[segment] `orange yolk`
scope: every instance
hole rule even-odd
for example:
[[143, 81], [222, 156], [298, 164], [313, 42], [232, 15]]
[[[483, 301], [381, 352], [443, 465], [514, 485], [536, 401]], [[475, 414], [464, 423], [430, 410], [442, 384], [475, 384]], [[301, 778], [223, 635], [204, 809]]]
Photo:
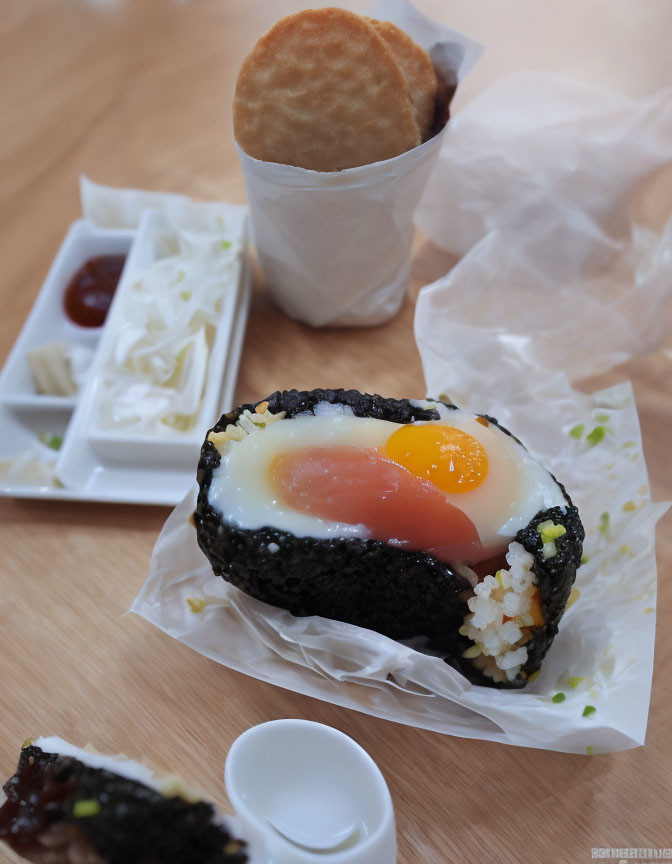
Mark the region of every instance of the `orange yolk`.
[[386, 456], [391, 460], [402, 466], [416, 476], [427, 480], [446, 493], [460, 493], [472, 491], [480, 486], [486, 478], [488, 469], [488, 459], [484, 448], [475, 437], [460, 429], [443, 425], [429, 424], [420, 426], [410, 425], [403, 426], [391, 435], [386, 444]]
[[352, 525], [361, 524], [367, 528], [370, 537], [405, 548], [426, 551], [445, 561], [469, 563], [483, 557], [483, 548], [473, 522], [429, 482], [418, 477], [371, 449], [347, 445], [339, 445], [288, 451], [276, 456], [269, 467], [270, 479], [278, 498], [288, 507], [323, 519]]

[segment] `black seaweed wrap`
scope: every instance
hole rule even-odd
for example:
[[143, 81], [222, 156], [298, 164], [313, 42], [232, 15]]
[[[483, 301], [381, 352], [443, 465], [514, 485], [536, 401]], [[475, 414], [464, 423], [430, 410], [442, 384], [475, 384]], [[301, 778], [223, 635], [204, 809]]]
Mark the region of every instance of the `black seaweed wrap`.
[[[220, 463], [220, 453], [205, 436], [198, 469], [199, 494], [194, 519], [198, 542], [216, 573], [252, 597], [285, 609], [295, 616], [317, 615], [365, 627], [399, 640], [426, 636], [432, 648], [445, 652], [447, 660], [475, 683], [494, 685], [461, 656], [471, 642], [457, 632], [469, 610], [466, 602], [472, 591], [468, 581], [428, 553], [399, 549], [377, 540], [357, 538], [300, 538], [272, 527], [249, 530], [230, 525], [209, 505], [208, 494], [214, 471]], [[267, 401], [271, 413], [285, 411], [288, 418], [311, 413], [320, 402], [348, 405], [357, 417], [371, 417], [402, 424], [439, 419], [436, 409], [419, 407], [408, 400], [389, 399], [352, 390], [317, 390], [309, 391], [279, 391], [259, 403], [246, 404], [222, 416], [211, 431], [220, 432], [236, 422], [245, 410], [254, 412], [256, 405]], [[542, 608], [548, 611], [547, 625], [535, 635], [529, 661], [524, 670], [528, 676], [539, 664], [552, 640], [575, 575], [575, 553], [570, 556], [571, 528], [558, 543], [559, 557], [567, 565], [562, 572], [543, 562], [534, 537], [526, 535], [548, 516], [541, 514], [518, 537], [538, 561]], [[526, 678], [521, 676], [507, 686], [524, 686]], [[582, 533], [574, 547], [580, 560]], [[571, 507], [579, 527], [578, 513]]]
[[[248, 860], [244, 843], [234, 839], [217, 821], [214, 808], [207, 801], [190, 802], [178, 796], [167, 797], [143, 784], [88, 765], [73, 757], [44, 752], [38, 747], [30, 745], [22, 749], [16, 774], [3, 786], [8, 799], [0, 809], [0, 837], [20, 854], [30, 859], [46, 852], [39, 838], [57, 826], [64, 841], [63, 861], [69, 861], [67, 843], [82, 843], [106, 864], [242, 864]], [[95, 812], [77, 816], [76, 801], [93, 806]], [[57, 851], [54, 843], [52, 854]]]
[[[542, 661], [558, 631], [559, 622], [564, 612], [581, 560], [585, 533], [577, 508], [573, 505], [562, 484], [558, 484], [567, 498], [568, 506], [564, 514], [560, 508], [555, 507], [537, 514], [527, 527], [518, 532], [515, 538], [534, 558], [533, 570], [540, 592], [541, 606], [545, 622], [543, 626], [534, 628], [532, 640], [528, 644], [528, 659], [522, 670], [528, 677], [539, 669]], [[562, 524], [566, 529], [566, 534], [554, 541], [558, 554], [545, 560], [542, 553], [543, 542], [536, 526], [550, 519], [556, 524]], [[518, 686], [524, 686], [525, 678], [520, 681], [516, 679]]]

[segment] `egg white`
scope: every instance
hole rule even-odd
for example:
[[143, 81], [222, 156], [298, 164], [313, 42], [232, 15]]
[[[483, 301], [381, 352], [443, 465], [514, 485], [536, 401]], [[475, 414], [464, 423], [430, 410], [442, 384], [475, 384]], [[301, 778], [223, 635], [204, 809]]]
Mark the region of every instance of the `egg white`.
[[[214, 472], [209, 492], [209, 502], [226, 522], [251, 530], [271, 526], [299, 537], [326, 538], [330, 537], [369, 536], [365, 525], [337, 523], [293, 510], [278, 500], [270, 481], [268, 467], [275, 456], [286, 451], [317, 446], [350, 445], [374, 448], [383, 447], [400, 425], [384, 420], [355, 417], [349, 409], [336, 412], [318, 409], [315, 416], [305, 415], [275, 422], [239, 441], [227, 442], [222, 449], [221, 463]], [[440, 420], [430, 422], [457, 427], [479, 439], [488, 456], [488, 471], [484, 482], [477, 488], [465, 493], [446, 494], [447, 499], [461, 509], [472, 520], [486, 549], [499, 550], [541, 510], [554, 506], [566, 507], [566, 501], [560, 488], [547, 471], [528, 454], [517, 442], [494, 425], [482, 426], [471, 413], [455, 409], [443, 413]]]

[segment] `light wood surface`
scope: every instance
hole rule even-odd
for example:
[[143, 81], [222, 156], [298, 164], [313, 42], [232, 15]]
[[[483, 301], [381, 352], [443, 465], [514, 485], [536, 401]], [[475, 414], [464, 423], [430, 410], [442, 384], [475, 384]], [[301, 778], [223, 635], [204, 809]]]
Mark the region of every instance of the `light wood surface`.
[[[2, 500], [0, 507], [0, 778], [12, 774], [21, 741], [29, 734], [55, 733], [75, 742], [147, 759], [158, 767], [178, 771], [227, 808], [222, 769], [230, 743], [249, 726], [272, 718], [303, 717], [327, 723], [353, 736], [378, 761], [396, 804], [400, 864], [451, 862], [589, 862], [592, 847], [671, 847], [672, 695], [670, 686], [672, 594], [668, 580], [672, 556], [669, 515], [658, 530], [659, 594], [655, 674], [646, 747], [598, 758], [576, 757], [453, 738], [397, 725], [306, 698], [227, 670], [174, 641], [135, 616], [122, 617], [146, 576], [149, 554], [168, 509]], [[4, 359], [25, 318], [69, 222], [78, 216], [77, 176], [81, 172], [108, 184], [163, 189], [243, 202], [245, 189], [232, 144], [230, 106], [237, 68], [257, 37], [282, 15], [302, 7], [299, 0], [200, 0], [182, 3], [154, 0], [91, 4], [62, 0], [0, 0], [0, 360]], [[536, 0], [417, 0], [422, 10], [487, 44], [489, 52], [458, 94], [455, 110], [500, 76], [523, 66], [550, 68], [637, 97], [671, 81], [672, 6], [668, 0], [569, 0], [541, 3]], [[315, 331], [287, 320], [267, 303], [259, 287], [255, 295], [237, 392], [240, 402], [286, 387], [345, 386], [392, 396], [423, 395], [421, 367], [412, 336], [413, 298], [420, 286], [444, 273], [452, 261], [418, 237], [411, 295], [398, 318], [383, 328], [366, 331]], [[672, 498], [670, 346], [589, 383], [591, 387], [630, 377], [635, 385], [654, 499]], [[353, 0], [350, 7], [364, 12], [367, 3]]]

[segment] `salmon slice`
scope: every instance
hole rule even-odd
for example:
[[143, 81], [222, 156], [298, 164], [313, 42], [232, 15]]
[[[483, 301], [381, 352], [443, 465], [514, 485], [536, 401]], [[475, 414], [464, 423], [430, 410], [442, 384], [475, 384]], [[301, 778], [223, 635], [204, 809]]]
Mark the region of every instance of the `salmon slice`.
[[370, 537], [407, 549], [427, 551], [444, 562], [469, 563], [484, 558], [484, 551], [476, 528], [466, 514], [447, 500], [444, 494], [429, 482], [413, 475], [403, 467], [385, 458], [377, 450], [347, 445], [337, 445], [289, 451], [276, 455], [269, 469], [274, 490], [283, 504], [295, 510], [323, 519], [353, 525], [364, 524]]

